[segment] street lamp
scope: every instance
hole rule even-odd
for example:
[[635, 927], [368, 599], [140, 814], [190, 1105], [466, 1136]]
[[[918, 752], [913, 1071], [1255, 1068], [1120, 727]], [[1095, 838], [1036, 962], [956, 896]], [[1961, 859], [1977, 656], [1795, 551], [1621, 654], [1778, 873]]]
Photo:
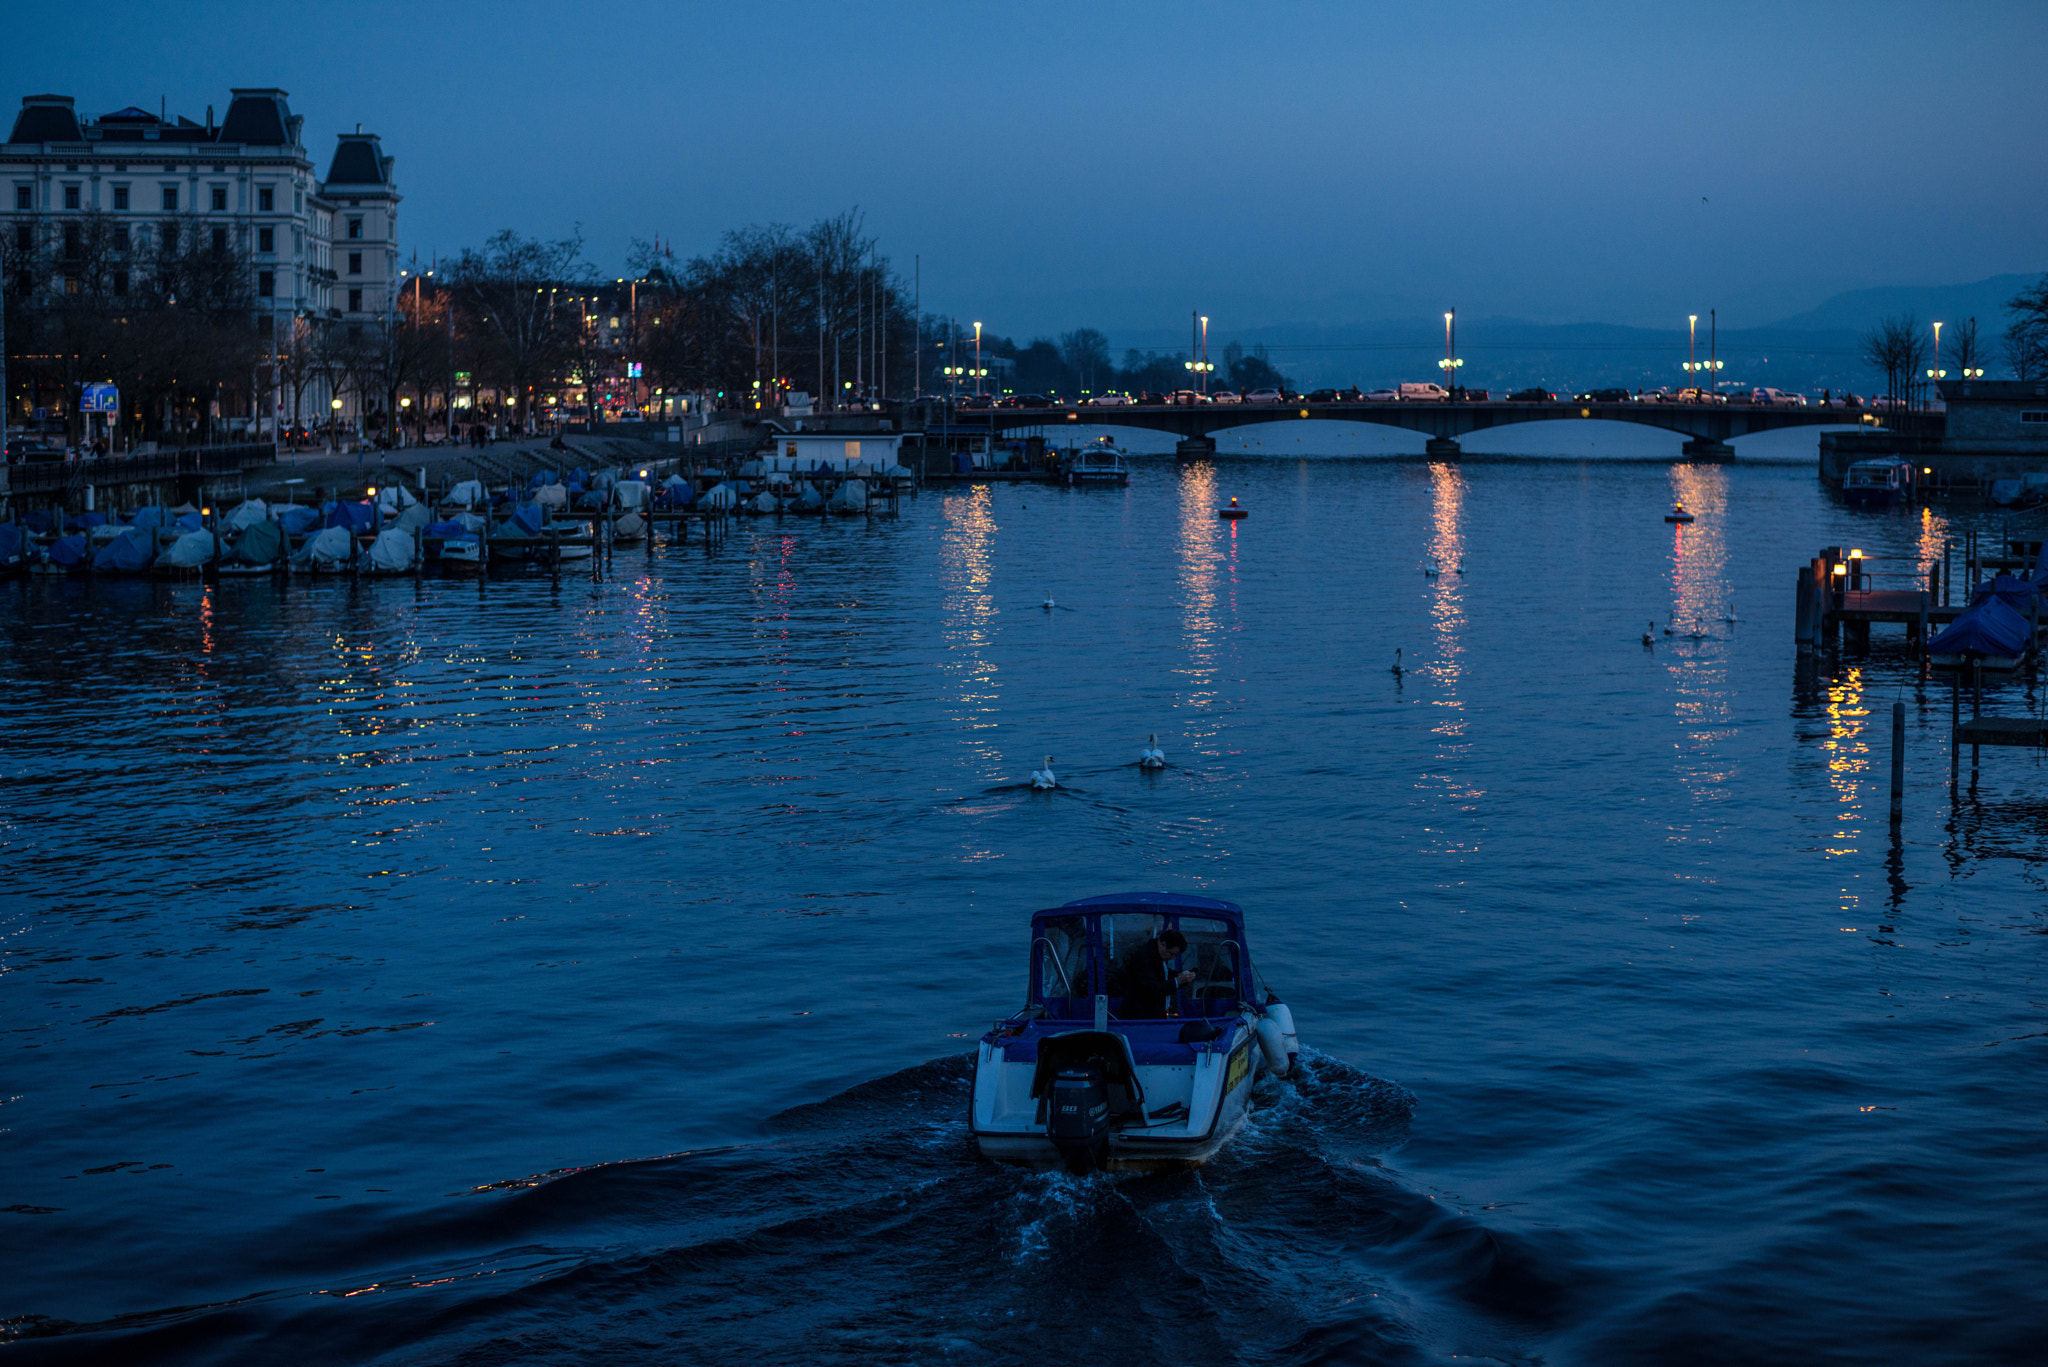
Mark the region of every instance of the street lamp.
[[982, 365], [981, 338], [983, 324], [979, 320], [973, 323], [975, 331], [976, 363], [975, 369], [976, 375], [975, 393], [978, 397], [982, 394], [981, 376], [983, 369]]
[[1455, 396], [1457, 389], [1455, 382], [1456, 370], [1464, 363], [1455, 357], [1454, 331], [1455, 309], [1444, 313], [1446, 328], [1446, 358], [1438, 363], [1440, 367], [1445, 373], [1445, 388], [1448, 394]]
[[1697, 368], [1694, 362], [1696, 351], [1696, 331], [1697, 315], [1689, 315], [1688, 360], [1686, 368], [1689, 374], [1696, 372]]

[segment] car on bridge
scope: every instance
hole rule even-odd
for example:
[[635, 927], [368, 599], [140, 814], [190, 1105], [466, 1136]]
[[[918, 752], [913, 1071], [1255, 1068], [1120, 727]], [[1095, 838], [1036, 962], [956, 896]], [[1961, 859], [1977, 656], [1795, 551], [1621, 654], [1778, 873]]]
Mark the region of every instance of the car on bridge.
[[1211, 394], [1211, 402], [1218, 404], [1239, 404], [1243, 402], [1242, 397], [1233, 391], [1224, 390]]
[[1402, 401], [1438, 402], [1449, 400], [1449, 394], [1443, 387], [1433, 382], [1414, 383], [1408, 382], [1399, 385], [1399, 396]]
[[996, 406], [1004, 408], [1047, 408], [1055, 406], [1047, 396], [1035, 394], [1013, 394], [1004, 396]]
[[1262, 404], [1277, 405], [1284, 401], [1279, 390], [1272, 388], [1264, 388], [1251, 391], [1245, 398], [1245, 402], [1251, 404]]
[[1726, 397], [1717, 393], [1696, 387], [1688, 387], [1678, 391], [1674, 398], [1675, 402], [1698, 404], [1721, 404], [1727, 402]]
[[1362, 401], [1369, 403], [1391, 403], [1398, 402], [1400, 396], [1396, 390], [1384, 388], [1380, 388], [1364, 393]]
[[1309, 392], [1305, 400], [1311, 404], [1334, 404], [1346, 401], [1344, 394], [1339, 390], [1331, 388], [1325, 388]]
[[1605, 404], [1614, 403], [1625, 403], [1635, 401], [1635, 395], [1625, 387], [1600, 388], [1577, 397], [1579, 401]]
[[1540, 388], [1531, 387], [1516, 391], [1505, 396], [1507, 402], [1529, 402], [1540, 403], [1557, 402], [1555, 394]]
[[1089, 406], [1124, 406], [1129, 405], [1133, 402], [1129, 396], [1122, 394], [1109, 393], [1093, 396], [1085, 401]]
[[1192, 390], [1176, 391], [1167, 398], [1166, 402], [1175, 406], [1194, 406], [1211, 402], [1208, 396]]

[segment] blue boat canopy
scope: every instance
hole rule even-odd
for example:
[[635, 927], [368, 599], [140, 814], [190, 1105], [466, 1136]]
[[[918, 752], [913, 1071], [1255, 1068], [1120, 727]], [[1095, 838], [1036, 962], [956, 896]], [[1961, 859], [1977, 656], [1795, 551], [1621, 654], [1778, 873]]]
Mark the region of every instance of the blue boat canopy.
[[1028, 1000], [1053, 1020], [1092, 1020], [1095, 995], [1107, 996], [1110, 1016], [1119, 1021], [1161, 1016], [1156, 1002], [1148, 1008], [1124, 992], [1126, 967], [1164, 929], [1180, 931], [1187, 947], [1167, 964], [1172, 971], [1193, 970], [1196, 979], [1177, 994], [1177, 1011], [1187, 1017], [1234, 1015], [1241, 1000], [1265, 1000], [1245, 942], [1242, 909], [1234, 903], [1182, 893], [1133, 892], [1085, 898], [1033, 914]]
[[1927, 651], [1934, 655], [1966, 654], [2001, 657], [2016, 657], [2025, 654], [2030, 630], [2030, 620], [2004, 598], [1987, 592], [1983, 601], [1968, 609], [1928, 643]]

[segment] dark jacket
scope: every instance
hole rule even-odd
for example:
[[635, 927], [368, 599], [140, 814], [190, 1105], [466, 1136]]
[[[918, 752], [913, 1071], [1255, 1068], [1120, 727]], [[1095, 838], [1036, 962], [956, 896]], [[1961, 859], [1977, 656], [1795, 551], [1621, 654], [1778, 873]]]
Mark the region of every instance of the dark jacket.
[[1174, 989], [1172, 968], [1159, 955], [1159, 941], [1155, 937], [1137, 945], [1123, 957], [1118, 966], [1115, 985], [1116, 994], [1124, 998], [1120, 1015], [1128, 1019], [1160, 1019], [1168, 1015]]

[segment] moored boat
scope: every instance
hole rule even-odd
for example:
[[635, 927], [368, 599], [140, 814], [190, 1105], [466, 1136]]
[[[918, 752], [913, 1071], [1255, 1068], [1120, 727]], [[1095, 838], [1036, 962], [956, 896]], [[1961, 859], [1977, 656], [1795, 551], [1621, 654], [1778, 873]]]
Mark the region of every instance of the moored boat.
[[1915, 467], [1909, 462], [1897, 457], [1884, 457], [1853, 462], [1845, 471], [1841, 491], [1845, 501], [1852, 504], [1883, 506], [1905, 502], [1911, 498], [1915, 487]]
[[1210, 1159], [1242, 1124], [1252, 1109], [1254, 1084], [1268, 1071], [1283, 1077], [1295, 1068], [1299, 1049], [1290, 1012], [1261, 982], [1247, 951], [1242, 910], [1232, 903], [1184, 894], [1140, 892], [1084, 898], [1032, 916], [1026, 1006], [982, 1037], [977, 1054], [971, 1114], [973, 1132], [983, 1157], [1034, 1166], [1149, 1170], [1197, 1165]]

